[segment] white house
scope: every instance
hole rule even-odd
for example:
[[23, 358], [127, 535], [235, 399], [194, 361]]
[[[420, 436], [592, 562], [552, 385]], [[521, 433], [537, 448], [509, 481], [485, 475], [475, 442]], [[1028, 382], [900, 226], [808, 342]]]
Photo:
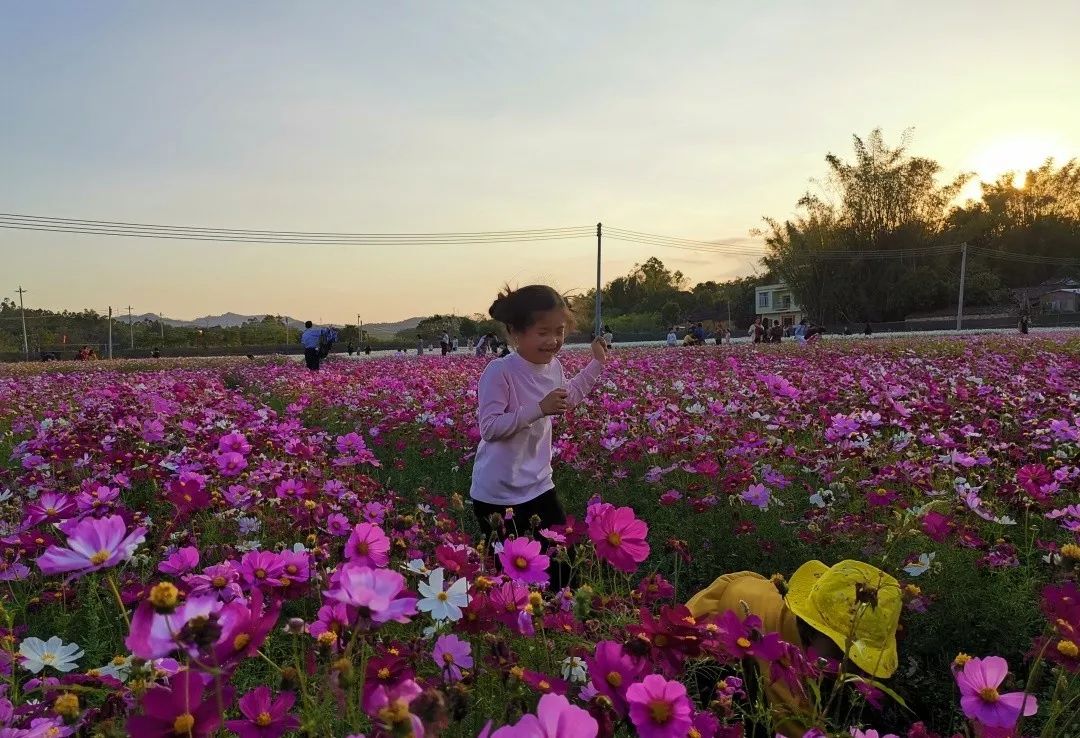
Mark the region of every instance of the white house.
[[755, 304], [755, 314], [771, 325], [773, 320], [779, 320], [782, 326], [791, 326], [797, 324], [803, 317], [802, 311], [789, 287], [783, 282], [774, 284], [756, 287]]

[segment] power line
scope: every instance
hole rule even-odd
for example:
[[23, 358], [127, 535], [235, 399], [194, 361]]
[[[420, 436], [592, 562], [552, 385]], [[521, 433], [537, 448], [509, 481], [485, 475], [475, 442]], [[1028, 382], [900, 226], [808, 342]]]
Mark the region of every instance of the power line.
[[589, 236], [592, 232], [592, 226], [498, 231], [423, 233], [373, 233], [280, 231], [247, 229], [232, 229], [146, 224], [117, 221], [86, 220], [0, 213], [0, 228], [20, 230], [111, 236], [137, 237], [173, 240], [196, 240], [264, 243], [369, 245], [401, 245], [418, 244], [442, 245], [480, 243], [502, 243], [523, 241], [568, 239]]
[[1056, 257], [1033, 254], [1022, 254], [1014, 252], [1001, 251], [982, 247], [972, 247], [968, 250], [973, 254], [989, 258], [1032, 264], [1045, 265], [1080, 266], [1080, 259], [1073, 259], [1066, 257]]

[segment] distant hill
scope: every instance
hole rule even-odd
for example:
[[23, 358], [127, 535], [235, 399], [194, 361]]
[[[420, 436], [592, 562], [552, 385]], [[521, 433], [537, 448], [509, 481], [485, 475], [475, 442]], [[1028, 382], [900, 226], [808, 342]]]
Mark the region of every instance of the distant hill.
[[[263, 321], [264, 315], [246, 315], [229, 312], [221, 315], [204, 316], [191, 320], [183, 320], [166, 317], [160, 318], [166, 325], [176, 327], [237, 327], [253, 320]], [[365, 323], [364, 330], [373, 334], [392, 336], [400, 331], [415, 328], [423, 318], [414, 317], [402, 321], [387, 323]], [[134, 315], [133, 319], [137, 322], [146, 321], [157, 321], [160, 317], [152, 312], [140, 315]], [[303, 321], [288, 317], [290, 327], [299, 328], [303, 327]], [[118, 314], [114, 318], [122, 323], [126, 320], [126, 315]]]

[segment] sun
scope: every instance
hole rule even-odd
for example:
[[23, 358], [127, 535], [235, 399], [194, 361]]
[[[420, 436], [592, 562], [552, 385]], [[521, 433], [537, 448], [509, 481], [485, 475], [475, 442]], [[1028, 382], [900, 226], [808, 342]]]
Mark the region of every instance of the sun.
[[1023, 188], [1026, 171], [1040, 167], [1048, 157], [1052, 157], [1057, 161], [1061, 162], [1068, 158], [1067, 148], [1059, 137], [1043, 133], [1025, 133], [1009, 135], [997, 138], [976, 149], [964, 169], [970, 171], [975, 171], [977, 181], [972, 182], [967, 189], [974, 187], [973, 197], [978, 197], [981, 192], [979, 182], [995, 182], [1002, 174], [1013, 172], [1013, 187]]

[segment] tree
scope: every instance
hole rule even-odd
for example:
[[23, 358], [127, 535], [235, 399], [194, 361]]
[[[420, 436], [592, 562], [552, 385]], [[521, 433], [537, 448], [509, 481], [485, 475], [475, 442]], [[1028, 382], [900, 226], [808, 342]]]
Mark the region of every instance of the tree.
[[671, 326], [678, 323], [683, 313], [682, 307], [677, 301], [671, 300], [664, 305], [660, 314], [661, 319], [665, 326]]
[[[942, 168], [937, 161], [908, 154], [909, 133], [905, 133], [898, 147], [890, 148], [877, 128], [865, 139], [853, 136], [854, 160], [849, 162], [830, 152], [825, 158], [829, 171], [825, 192], [835, 195], [835, 201], [808, 191], [798, 202], [800, 214], [782, 223], [766, 217], [767, 266], [792, 288], [800, 304], [817, 321], [899, 320], [914, 309], [922, 307], [910, 291], [895, 289], [913, 272], [922, 269], [923, 300], [943, 292], [944, 285], [954, 281], [956, 270], [945, 256], [924, 255], [885, 259], [874, 256], [880, 251], [923, 247], [940, 243], [953, 202], [971, 175], [965, 173], [942, 185], [936, 182]], [[851, 255], [836, 258], [838, 251]], [[819, 252], [831, 252], [828, 260]]]

